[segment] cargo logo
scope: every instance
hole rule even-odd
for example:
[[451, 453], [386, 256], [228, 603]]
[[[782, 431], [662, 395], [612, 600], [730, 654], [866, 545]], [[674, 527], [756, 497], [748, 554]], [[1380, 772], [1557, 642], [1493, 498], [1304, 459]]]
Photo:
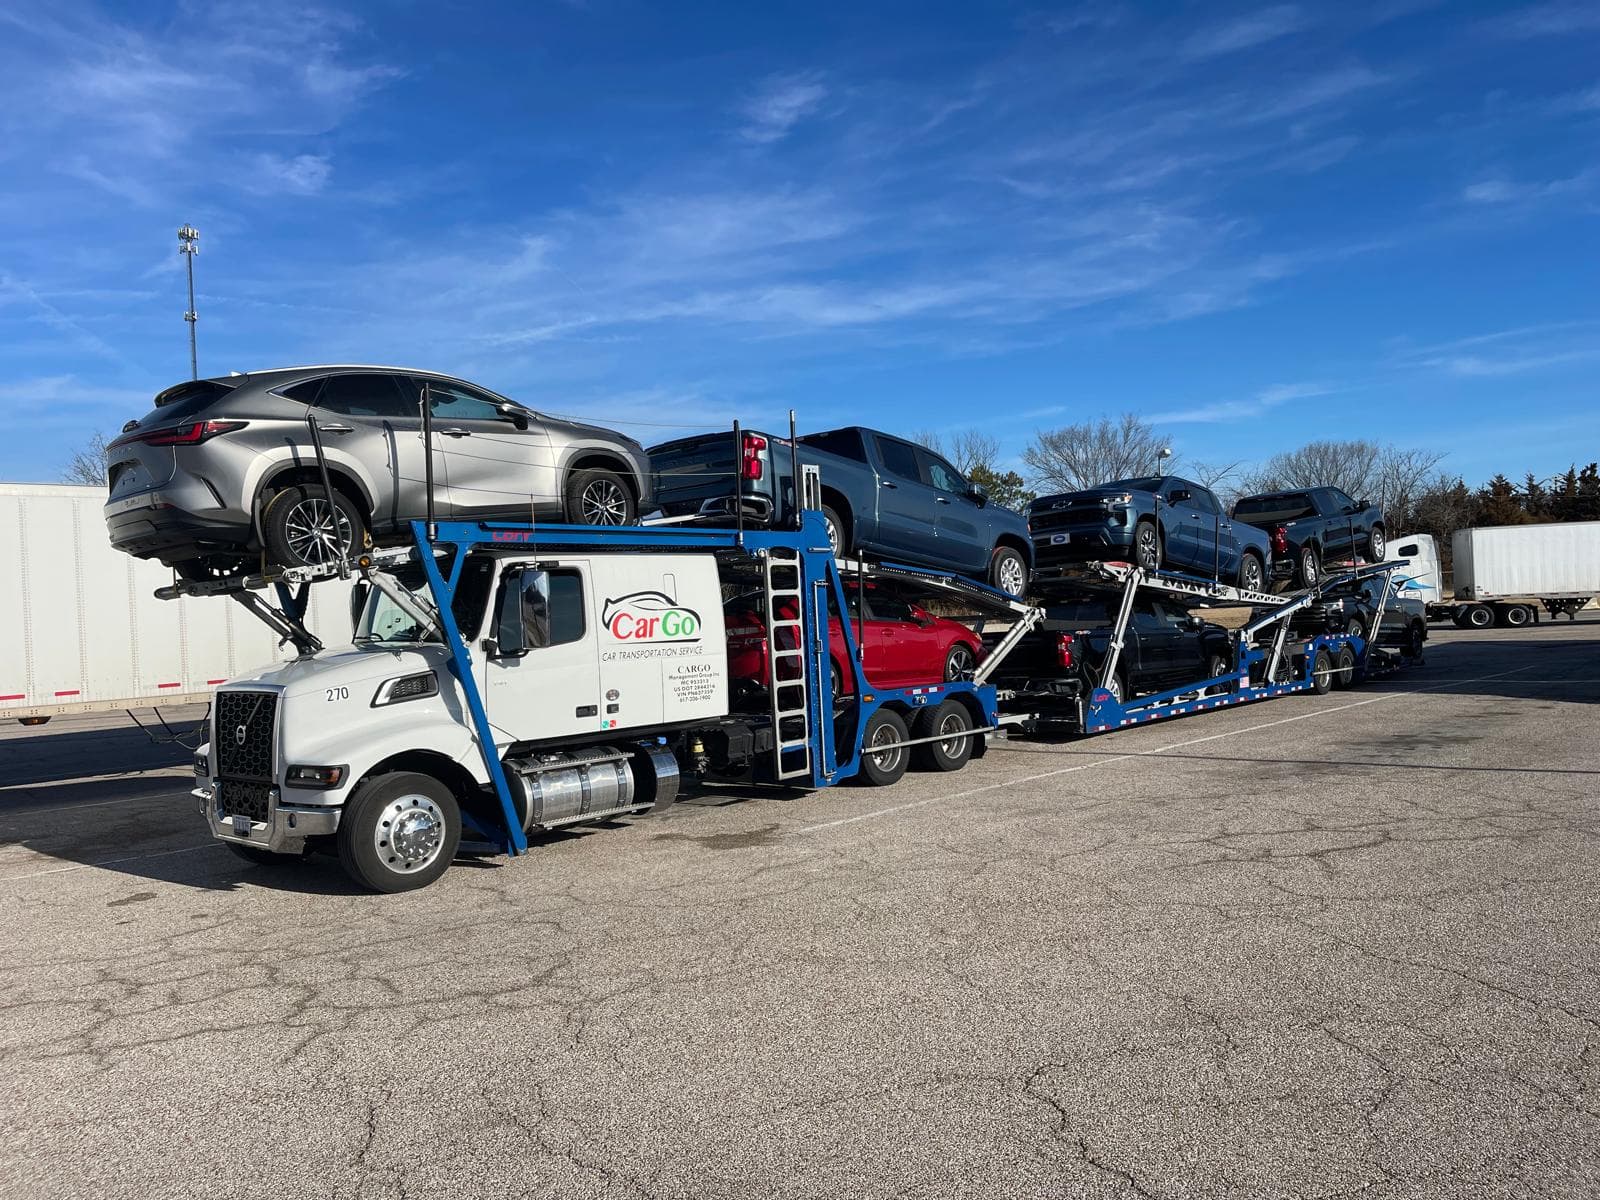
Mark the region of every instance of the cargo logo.
[[634, 644], [656, 642], [696, 642], [700, 640], [701, 621], [697, 611], [678, 605], [671, 597], [660, 591], [644, 591], [605, 601], [601, 620], [613, 638]]

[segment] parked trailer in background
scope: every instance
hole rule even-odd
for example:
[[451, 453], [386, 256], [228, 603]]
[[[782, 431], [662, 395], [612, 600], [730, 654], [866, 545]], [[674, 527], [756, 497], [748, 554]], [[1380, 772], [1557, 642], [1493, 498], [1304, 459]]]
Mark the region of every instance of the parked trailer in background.
[[1573, 616], [1600, 594], [1600, 522], [1570, 522], [1456, 530], [1453, 541], [1453, 596], [1446, 597], [1435, 539], [1425, 534], [1403, 534], [1390, 539], [1387, 557], [1411, 562], [1406, 592], [1425, 602], [1429, 620], [1452, 620], [1458, 627], [1485, 628], [1495, 625], [1518, 627], [1537, 622], [1541, 605], [1551, 616]]
[[[170, 570], [153, 561], [137, 559], [111, 549], [102, 510], [104, 490], [83, 486], [0, 484], [0, 630], [0, 719], [39, 720], [59, 715], [209, 702], [214, 686], [264, 661], [293, 656], [293, 649], [281, 650], [272, 634], [238, 605], [187, 599], [168, 604], [154, 597], [156, 589], [173, 581]], [[309, 624], [335, 643], [349, 640], [348, 591], [323, 587], [313, 596]]]

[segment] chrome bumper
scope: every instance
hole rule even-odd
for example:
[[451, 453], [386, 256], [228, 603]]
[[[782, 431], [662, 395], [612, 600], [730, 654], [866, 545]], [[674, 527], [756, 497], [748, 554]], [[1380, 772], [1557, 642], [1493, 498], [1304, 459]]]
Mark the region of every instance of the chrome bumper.
[[281, 804], [279, 789], [271, 790], [266, 822], [250, 821], [248, 832], [243, 829], [238, 816], [225, 815], [214, 786], [201, 785], [191, 790], [191, 794], [197, 800], [201, 814], [206, 818], [212, 836], [223, 841], [252, 846], [272, 852], [298, 854], [303, 852], [306, 838], [334, 834], [338, 828], [342, 809], [337, 807], [301, 807]]

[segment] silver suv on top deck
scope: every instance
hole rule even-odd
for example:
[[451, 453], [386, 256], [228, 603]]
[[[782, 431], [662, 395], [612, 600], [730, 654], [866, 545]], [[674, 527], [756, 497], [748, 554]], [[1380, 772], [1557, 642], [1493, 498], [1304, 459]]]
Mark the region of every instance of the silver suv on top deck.
[[[356, 552], [369, 534], [377, 541], [404, 537], [407, 521], [425, 518], [427, 506], [420, 398], [424, 382], [431, 390], [435, 511], [440, 519], [560, 520], [591, 525], [633, 524], [651, 499], [648, 457], [638, 442], [610, 430], [550, 417], [464, 381], [431, 372], [393, 367], [310, 366], [183, 382], [158, 394], [153, 411], [126, 425], [108, 453], [109, 496], [104, 511], [113, 546], [138, 557], [158, 558], [191, 579], [207, 578], [260, 558], [286, 566], [336, 562], [339, 540]], [[333, 495], [325, 494], [307, 418], [315, 414]]]

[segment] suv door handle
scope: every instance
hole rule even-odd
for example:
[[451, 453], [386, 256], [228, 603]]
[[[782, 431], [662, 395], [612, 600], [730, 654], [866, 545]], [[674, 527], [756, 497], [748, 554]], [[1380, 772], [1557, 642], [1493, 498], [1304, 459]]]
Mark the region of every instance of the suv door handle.
[[892, 489], [897, 489], [899, 485], [889, 480], [885, 480], [881, 481], [881, 488]]
[[319, 432], [328, 433], [337, 433], [341, 434], [353, 432], [354, 428], [348, 424], [321, 424], [318, 426]]
[[471, 432], [457, 427], [451, 427], [439, 431], [442, 435], [457, 438], [471, 436]]

